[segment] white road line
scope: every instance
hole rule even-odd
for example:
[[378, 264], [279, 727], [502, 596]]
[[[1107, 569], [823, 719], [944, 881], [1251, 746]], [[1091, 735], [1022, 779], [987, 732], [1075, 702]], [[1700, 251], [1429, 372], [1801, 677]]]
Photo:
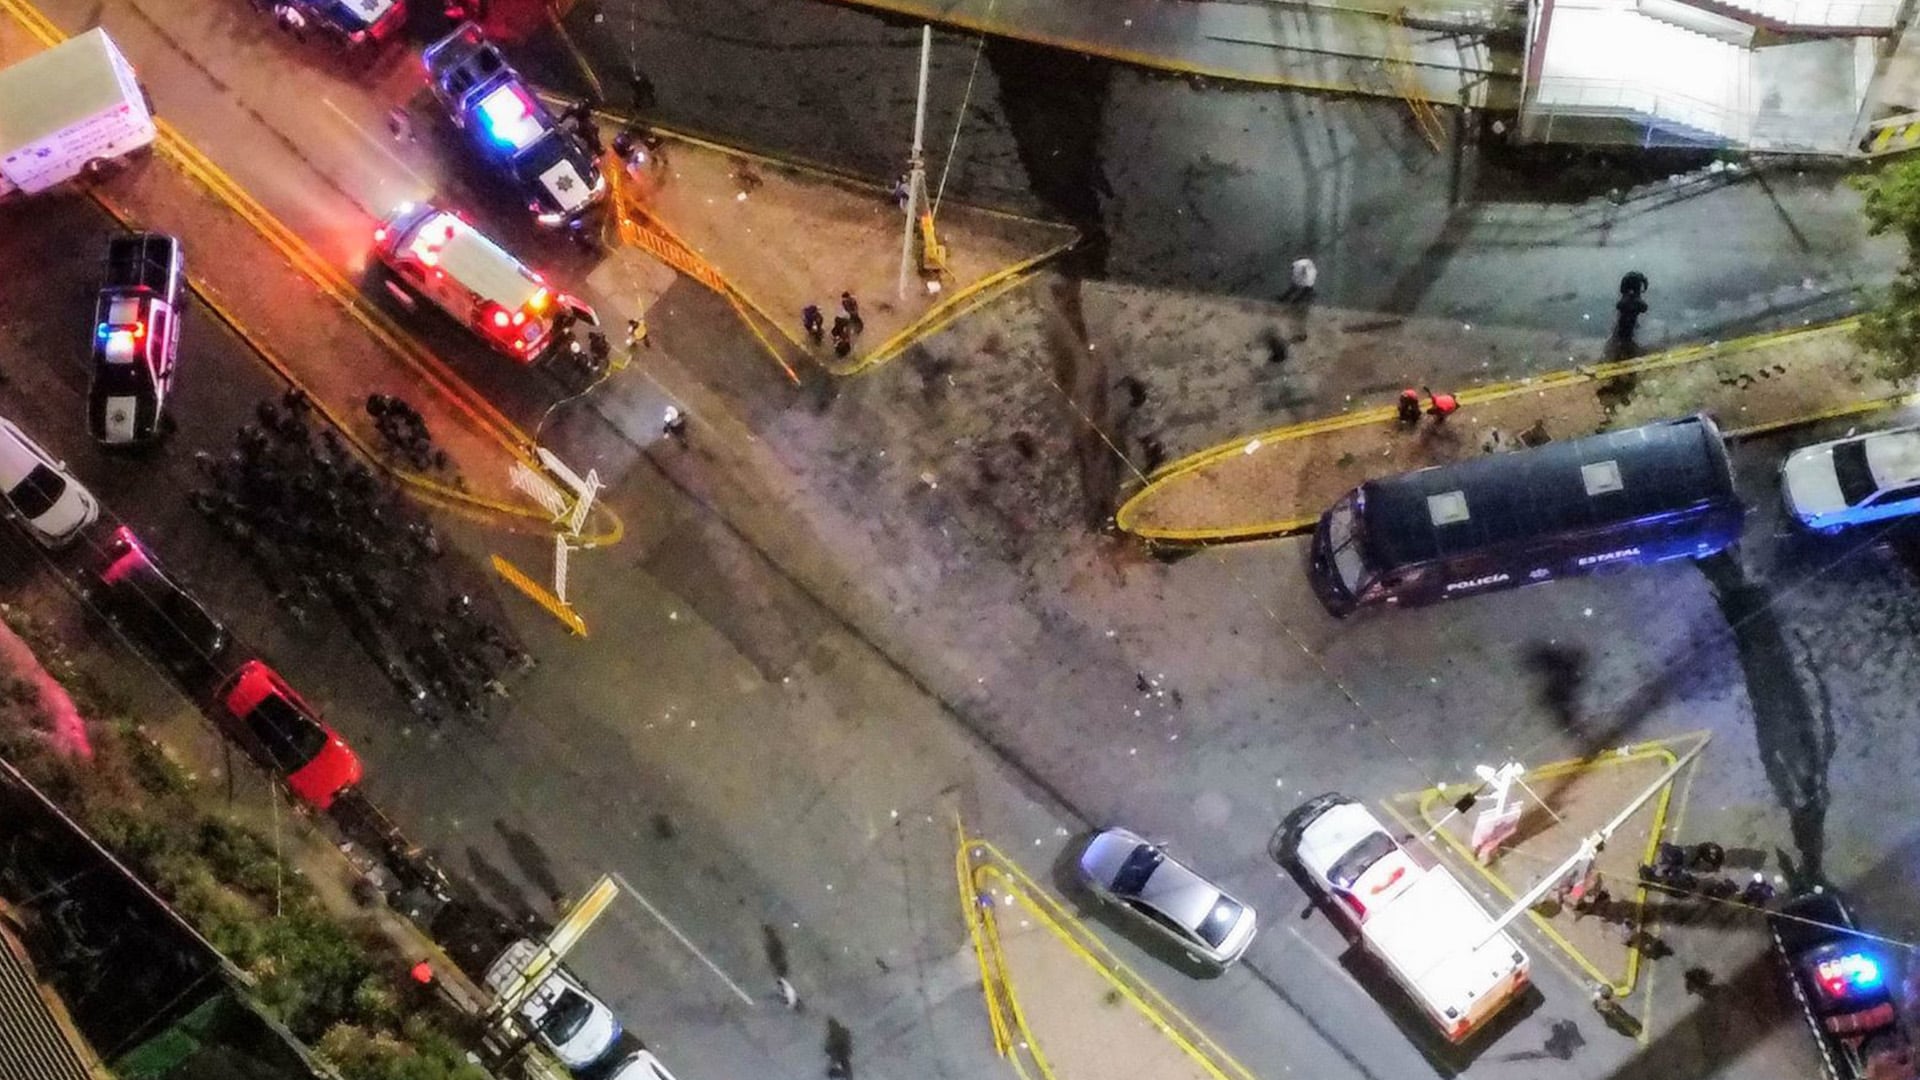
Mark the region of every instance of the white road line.
[[745, 991], [676, 927], [617, 871], [610, 875], [621, 888], [635, 899], [684, 946], [722, 981], [747, 1005], [755, 1004], [755, 999]]
[[434, 185], [414, 170], [389, 147], [385, 141], [363, 128], [329, 99], [322, 97], [322, 104], [342, 121], [345, 125], [410, 176], [419, 187], [426, 190], [432, 190]]

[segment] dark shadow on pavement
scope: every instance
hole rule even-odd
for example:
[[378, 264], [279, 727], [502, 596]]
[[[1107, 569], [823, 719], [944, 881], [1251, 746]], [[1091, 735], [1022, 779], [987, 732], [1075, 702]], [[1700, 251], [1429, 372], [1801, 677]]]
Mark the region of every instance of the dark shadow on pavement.
[[1827, 774], [1835, 745], [1830, 698], [1818, 673], [1810, 673], [1816, 698], [1811, 698], [1797, 673], [1800, 666], [1764, 585], [1751, 582], [1733, 554], [1724, 553], [1699, 561], [1731, 631], [1753, 710], [1758, 753], [1770, 784], [1782, 808], [1788, 812], [1800, 875], [1814, 881], [1821, 877], [1825, 819], [1829, 797]]
[[493, 827], [505, 843], [508, 853], [525, 878], [558, 907], [562, 907], [566, 894], [560, 884], [544, 851], [530, 833], [516, 829], [503, 819], [496, 819]]

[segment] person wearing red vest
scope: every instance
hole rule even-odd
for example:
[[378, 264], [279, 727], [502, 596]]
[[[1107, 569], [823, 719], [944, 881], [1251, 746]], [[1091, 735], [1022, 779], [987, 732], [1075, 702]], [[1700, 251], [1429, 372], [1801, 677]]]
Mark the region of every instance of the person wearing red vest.
[[1425, 390], [1429, 398], [1428, 413], [1435, 417], [1436, 424], [1443, 424], [1451, 414], [1459, 408], [1457, 397], [1453, 394], [1444, 392], [1436, 394], [1429, 386]]

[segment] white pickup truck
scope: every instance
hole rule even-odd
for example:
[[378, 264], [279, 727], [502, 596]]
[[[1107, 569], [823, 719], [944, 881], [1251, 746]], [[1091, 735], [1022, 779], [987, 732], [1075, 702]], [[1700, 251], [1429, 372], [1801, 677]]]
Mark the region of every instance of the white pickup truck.
[[152, 142], [157, 132], [133, 68], [103, 30], [96, 28], [0, 70], [0, 198], [14, 192], [37, 193]]
[[1451, 1042], [1463, 1042], [1527, 986], [1531, 963], [1526, 953], [1443, 865], [1422, 866], [1361, 803], [1335, 793], [1313, 799], [1290, 818], [1281, 854], [1293, 860], [1332, 909], [1349, 923], [1368, 952], [1374, 954]]

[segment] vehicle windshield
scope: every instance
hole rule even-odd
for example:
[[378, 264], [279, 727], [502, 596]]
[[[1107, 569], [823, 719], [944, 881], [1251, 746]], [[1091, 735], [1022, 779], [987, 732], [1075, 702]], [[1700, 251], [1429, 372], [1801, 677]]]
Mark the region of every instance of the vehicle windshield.
[[537, 1025], [542, 1035], [556, 1045], [566, 1043], [578, 1034], [591, 1016], [593, 1006], [586, 998], [570, 989], [563, 989], [546, 1013], [541, 1018]]
[[1238, 924], [1244, 911], [1244, 906], [1222, 894], [1206, 916], [1195, 929], [1199, 936], [1209, 945], [1216, 947], [1221, 945], [1230, 931]]
[[1397, 846], [1391, 837], [1384, 832], [1374, 832], [1358, 843], [1333, 865], [1328, 876], [1333, 885], [1342, 889], [1351, 889], [1354, 883], [1377, 861], [1394, 850]]
[[326, 733], [315, 721], [303, 714], [283, 697], [269, 695], [248, 715], [247, 722], [277, 764], [285, 771], [292, 772], [311, 762], [326, 744]]
[[1835, 447], [1832, 455], [1838, 484], [1847, 506], [1856, 506], [1875, 492], [1877, 487], [1868, 464], [1864, 441], [1857, 440], [1843, 443]]
[[43, 464], [38, 464], [8, 494], [9, 499], [21, 515], [29, 519], [35, 519], [47, 512], [66, 491], [66, 482], [55, 472]]
[[1111, 887], [1115, 894], [1121, 896], [1138, 896], [1154, 872], [1164, 860], [1164, 853], [1150, 845], [1140, 845], [1127, 859], [1118, 872]]
[[1351, 596], [1358, 596], [1366, 571], [1360, 544], [1361, 532], [1355, 496], [1350, 494], [1332, 508], [1327, 517], [1328, 548], [1335, 574], [1342, 588]]

